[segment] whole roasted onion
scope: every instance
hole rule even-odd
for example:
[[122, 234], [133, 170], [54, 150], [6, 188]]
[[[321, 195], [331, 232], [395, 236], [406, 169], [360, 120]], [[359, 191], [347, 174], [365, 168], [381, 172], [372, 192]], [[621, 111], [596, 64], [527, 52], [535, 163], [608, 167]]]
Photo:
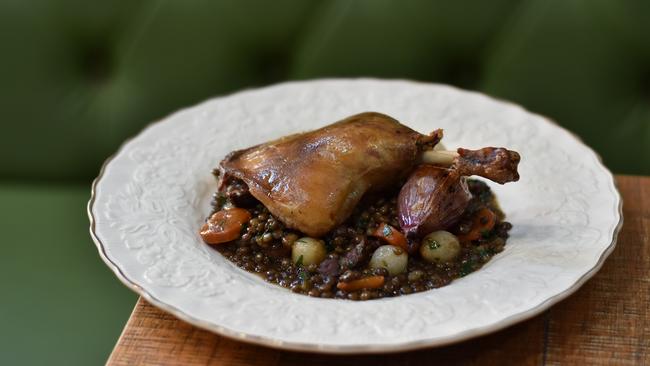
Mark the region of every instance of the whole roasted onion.
[[419, 237], [434, 231], [444, 229], [454, 224], [464, 212], [471, 198], [471, 194], [468, 189], [465, 178], [460, 176], [455, 169], [450, 169], [424, 164], [416, 168], [400, 191], [398, 198], [398, 215], [400, 226], [409, 238]]

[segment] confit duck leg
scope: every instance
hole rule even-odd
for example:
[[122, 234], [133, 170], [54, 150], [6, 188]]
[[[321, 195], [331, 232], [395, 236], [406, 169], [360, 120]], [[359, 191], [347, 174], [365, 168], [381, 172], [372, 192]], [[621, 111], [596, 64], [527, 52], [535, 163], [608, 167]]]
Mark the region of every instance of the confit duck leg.
[[442, 138], [442, 132], [438, 130], [427, 136], [419, 133], [401, 124], [397, 120], [379, 113], [367, 112], [356, 115], [314, 131], [293, 135], [229, 154], [220, 164], [221, 187], [234, 177], [244, 182], [251, 194], [288, 227], [317, 238], [333, 229], [347, 219], [364, 194], [369, 191], [378, 191], [394, 185], [410, 173], [419, 160], [422, 150], [432, 148]]

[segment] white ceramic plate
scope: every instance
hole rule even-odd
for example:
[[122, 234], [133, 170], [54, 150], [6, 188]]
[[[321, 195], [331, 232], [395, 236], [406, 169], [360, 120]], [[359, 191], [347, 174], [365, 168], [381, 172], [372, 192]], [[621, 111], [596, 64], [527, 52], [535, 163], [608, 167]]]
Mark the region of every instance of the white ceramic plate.
[[[564, 129], [517, 106], [447, 86], [400, 81], [338, 79], [288, 83], [214, 99], [172, 115], [152, 125], [127, 143], [106, 163], [95, 183], [89, 207], [92, 235], [105, 262], [113, 269], [119, 279], [154, 305], [190, 323], [238, 340], [287, 349], [339, 353], [390, 352], [447, 344], [492, 332], [533, 316], [574, 292], [599, 269], [613, 248], [621, 220], [620, 199], [610, 172], [602, 165], [596, 154]], [[405, 296], [361, 302], [315, 298], [294, 294], [237, 268], [217, 252], [204, 245], [196, 232], [209, 210], [210, 194], [216, 189], [211, 170], [230, 151], [295, 132], [313, 129], [363, 111], [380, 111], [423, 133], [444, 127], [446, 147], [504, 146], [521, 152], [520, 181], [503, 186], [491, 184], [513, 227], [505, 251], [492, 258], [483, 268], [442, 288]]]

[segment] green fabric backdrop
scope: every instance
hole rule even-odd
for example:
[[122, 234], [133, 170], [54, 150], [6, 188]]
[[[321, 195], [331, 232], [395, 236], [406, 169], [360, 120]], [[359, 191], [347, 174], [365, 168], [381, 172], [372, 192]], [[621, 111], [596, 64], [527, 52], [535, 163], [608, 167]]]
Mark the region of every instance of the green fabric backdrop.
[[550, 117], [579, 135], [602, 156], [606, 165], [618, 173], [650, 174], [650, 1], [568, 0], [419, 1], [357, 0], [128, 1], [118, 0], [92, 2], [76, 0], [41, 1], [1, 0], [0, 5], [0, 123], [0, 195], [4, 255], [0, 256], [0, 285], [6, 290], [0, 309], [0, 364], [84, 364], [104, 362], [136, 297], [120, 285], [99, 259], [88, 235], [84, 204], [89, 195], [89, 184], [105, 158], [115, 151], [121, 142], [147, 124], [175, 110], [217, 95], [291, 79], [365, 76], [401, 78], [448, 83], [522, 104], [530, 110]]

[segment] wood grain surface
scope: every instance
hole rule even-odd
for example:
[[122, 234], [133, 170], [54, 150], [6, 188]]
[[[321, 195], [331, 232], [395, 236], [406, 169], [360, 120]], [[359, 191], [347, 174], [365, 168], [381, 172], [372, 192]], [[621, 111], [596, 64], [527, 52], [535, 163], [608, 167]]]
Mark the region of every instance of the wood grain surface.
[[496, 333], [447, 347], [385, 355], [337, 356], [281, 351], [231, 340], [194, 327], [159, 310], [140, 298], [108, 361], [109, 365], [351, 365], [418, 365], [423, 364], [458, 365], [650, 365], [650, 177], [617, 176], [617, 181], [624, 200], [624, 225], [619, 237], [617, 246], [599, 273], [572, 296], [536, 317]]

